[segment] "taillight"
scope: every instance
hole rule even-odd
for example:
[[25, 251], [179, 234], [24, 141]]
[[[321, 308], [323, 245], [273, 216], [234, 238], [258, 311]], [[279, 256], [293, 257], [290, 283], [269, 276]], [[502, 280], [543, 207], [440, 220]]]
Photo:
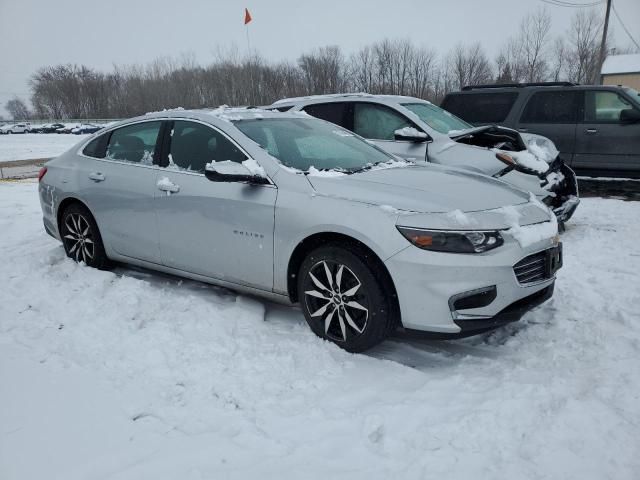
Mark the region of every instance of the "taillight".
[[43, 167], [39, 170], [38, 177], [38, 182], [40, 182], [47, 172], [47, 167]]

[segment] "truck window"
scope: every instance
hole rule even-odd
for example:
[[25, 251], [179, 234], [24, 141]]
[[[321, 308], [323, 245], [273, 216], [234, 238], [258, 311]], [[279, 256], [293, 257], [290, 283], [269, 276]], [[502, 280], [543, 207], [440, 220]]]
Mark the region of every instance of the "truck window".
[[468, 122], [476, 124], [494, 124], [504, 122], [515, 102], [518, 96], [518, 92], [489, 92], [485, 93], [459, 94], [451, 94], [446, 97], [441, 107]]

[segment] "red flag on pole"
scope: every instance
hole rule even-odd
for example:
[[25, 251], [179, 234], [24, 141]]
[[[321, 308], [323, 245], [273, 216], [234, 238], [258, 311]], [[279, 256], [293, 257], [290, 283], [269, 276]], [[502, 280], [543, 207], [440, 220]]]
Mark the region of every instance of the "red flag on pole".
[[252, 21], [252, 18], [250, 13], [248, 9], [246, 7], [245, 9], [245, 13], [244, 24], [246, 25]]

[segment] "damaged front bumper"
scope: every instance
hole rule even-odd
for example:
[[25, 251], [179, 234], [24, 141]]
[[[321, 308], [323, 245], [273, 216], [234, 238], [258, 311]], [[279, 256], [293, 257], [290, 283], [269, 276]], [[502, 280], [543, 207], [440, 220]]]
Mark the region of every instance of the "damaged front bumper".
[[558, 221], [562, 223], [567, 222], [572, 216], [580, 203], [577, 180], [575, 173], [571, 168], [566, 165], [559, 155], [550, 166], [549, 170], [541, 177], [541, 187], [551, 193], [542, 201], [553, 211], [556, 216]]

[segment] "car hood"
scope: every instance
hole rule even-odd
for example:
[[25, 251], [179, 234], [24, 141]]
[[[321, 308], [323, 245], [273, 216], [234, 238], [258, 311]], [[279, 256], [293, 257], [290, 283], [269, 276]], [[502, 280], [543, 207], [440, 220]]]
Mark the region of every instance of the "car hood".
[[488, 210], [527, 203], [529, 199], [529, 194], [514, 188], [503, 182], [489, 177], [458, 169], [432, 165], [374, 169], [349, 175], [330, 176], [326, 175], [307, 175], [307, 179], [318, 194], [387, 207], [402, 211], [429, 213], [438, 213], [454, 211], [469, 212]]

